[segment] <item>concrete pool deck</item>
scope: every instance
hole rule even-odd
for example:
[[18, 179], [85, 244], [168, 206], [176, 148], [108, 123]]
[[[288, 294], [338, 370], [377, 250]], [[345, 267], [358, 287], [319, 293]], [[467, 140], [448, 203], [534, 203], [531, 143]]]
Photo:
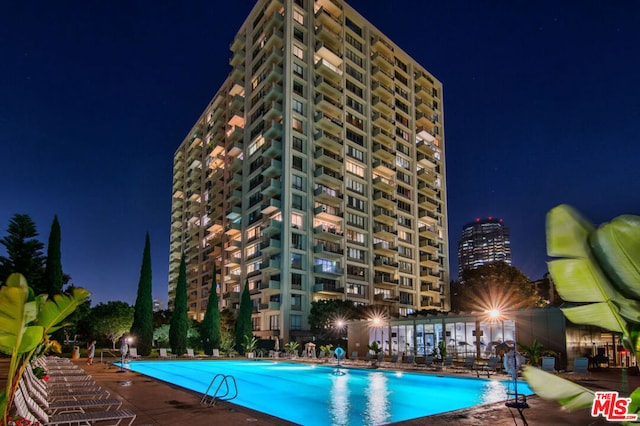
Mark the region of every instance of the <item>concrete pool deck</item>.
[[[134, 425], [140, 426], [147, 425], [170, 426], [183, 424], [194, 425], [237, 425], [276, 426], [294, 425], [291, 422], [226, 402], [221, 402], [212, 407], [200, 406], [200, 394], [130, 371], [118, 373], [119, 368], [110, 364], [95, 363], [91, 366], [86, 365], [86, 360], [82, 359], [74, 362], [92, 376], [97, 383], [111, 392], [112, 397], [123, 400], [123, 407], [134, 411], [137, 415]], [[522, 425], [523, 423], [516, 410], [510, 410], [501, 403], [495, 403], [418, 419], [395, 423], [399, 426], [438, 425]], [[574, 426], [615, 424], [602, 418], [592, 419], [588, 410], [571, 413], [564, 411], [557, 403], [532, 396], [527, 399], [530, 407], [523, 412], [529, 425], [567, 425]], [[623, 383], [621, 369], [604, 369], [592, 372], [589, 380], [579, 381], [583, 386], [596, 390], [617, 390], [623, 393], [625, 385], [629, 392], [640, 386], [640, 376], [629, 376], [627, 385]], [[5, 378], [9, 360], [3, 359], [0, 363], [0, 381]], [[464, 376], [464, 372], [451, 375]]]

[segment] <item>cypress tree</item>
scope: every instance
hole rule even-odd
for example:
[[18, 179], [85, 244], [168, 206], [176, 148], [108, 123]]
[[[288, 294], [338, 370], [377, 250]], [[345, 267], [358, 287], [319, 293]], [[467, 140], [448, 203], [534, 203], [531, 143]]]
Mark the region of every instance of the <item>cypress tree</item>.
[[64, 282], [64, 277], [61, 262], [61, 231], [57, 216], [55, 215], [51, 227], [47, 249], [46, 263], [43, 281], [44, 286], [49, 297], [62, 293], [62, 289]]
[[241, 297], [235, 332], [236, 342], [236, 350], [241, 354], [245, 353], [242, 345], [245, 341], [247, 335], [250, 339], [253, 335], [251, 317], [253, 311], [251, 301], [249, 290], [248, 281], [246, 281]]
[[210, 355], [214, 354], [212, 349], [220, 347], [221, 337], [219, 303], [217, 292], [216, 277], [216, 269], [214, 263], [213, 274], [213, 278], [206, 311], [203, 321], [200, 328], [200, 335], [203, 343], [205, 354]]
[[180, 264], [178, 280], [175, 292], [174, 307], [174, 311], [171, 319], [169, 333], [169, 342], [174, 355], [180, 356], [186, 353], [187, 345], [187, 335], [189, 322], [187, 308], [187, 293], [186, 270], [186, 263], [184, 254], [183, 253]]
[[152, 275], [149, 234], [147, 232], [146, 236], [142, 262], [135, 306], [133, 323], [130, 332], [135, 338], [133, 345], [138, 348], [138, 353], [142, 356], [146, 356], [150, 355], [153, 343], [153, 310], [152, 287]]

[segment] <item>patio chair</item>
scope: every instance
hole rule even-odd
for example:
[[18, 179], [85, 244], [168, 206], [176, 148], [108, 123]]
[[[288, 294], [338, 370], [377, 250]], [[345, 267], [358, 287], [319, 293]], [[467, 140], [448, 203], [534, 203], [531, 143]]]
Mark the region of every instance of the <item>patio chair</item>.
[[378, 364], [382, 363], [383, 362], [385, 357], [385, 353], [383, 352], [379, 352], [377, 356], [377, 360]]
[[129, 358], [134, 359], [140, 359], [141, 357], [137, 352], [137, 348], [133, 347], [130, 347], [129, 350]]
[[44, 389], [49, 390], [63, 390], [61, 389], [74, 390], [78, 389], [87, 390], [96, 390], [100, 388], [89, 375], [87, 380], [62, 380], [65, 378], [61, 376], [55, 378], [49, 377], [46, 381], [37, 377], [36, 376], [32, 369], [25, 369], [24, 375], [28, 376], [33, 381], [41, 383]]
[[195, 356], [194, 351], [192, 348], [187, 348], [187, 354], [186, 356], [190, 358], [196, 358], [196, 354]]
[[357, 362], [358, 358], [358, 353], [357, 351], [353, 351], [350, 358], [352, 362]]
[[584, 379], [588, 378], [590, 374], [588, 369], [589, 365], [589, 357], [579, 357], [575, 359], [573, 365], [573, 370], [568, 375], [575, 377], [579, 376], [579, 378]]
[[464, 365], [460, 366], [453, 367], [456, 371], [462, 373], [467, 371], [470, 372], [474, 369], [475, 361], [475, 357], [474, 355], [470, 355], [465, 358]]
[[24, 395], [29, 395], [50, 415], [55, 414], [59, 411], [67, 411], [75, 409], [85, 410], [89, 409], [98, 408], [105, 410], [113, 409], [117, 409], [121, 407], [122, 403], [119, 399], [112, 398], [106, 399], [78, 399], [54, 401], [50, 402], [47, 400], [46, 395], [42, 394], [36, 387], [28, 388], [24, 380], [19, 381], [19, 387]]
[[160, 358], [165, 359], [177, 358], [176, 357], [176, 356], [172, 354], [168, 354], [168, 352], [166, 348], [160, 348], [159, 350], [159, 354]]
[[412, 367], [415, 363], [415, 355], [411, 354], [410, 354], [409, 355], [408, 354], [402, 363]]
[[132, 425], [136, 417], [136, 414], [128, 410], [119, 409], [115, 410], [84, 412], [81, 411], [50, 415], [31, 398], [28, 394], [23, 394], [19, 388], [15, 394], [14, 400], [18, 414], [34, 423], [39, 421], [42, 425], [79, 424], [83, 423], [88, 424], [101, 421], [116, 421], [115, 425], [119, 425], [125, 420], [129, 420], [127, 424]]
[[497, 374], [500, 364], [498, 356], [492, 355], [494, 356], [490, 356], [485, 365], [479, 365], [481, 366], [476, 365], [476, 372], [478, 378], [481, 374], [486, 372], [488, 379], [492, 372]]
[[215, 348], [213, 349], [212, 350], [212, 357], [218, 357], [219, 359], [220, 355], [219, 349]]
[[62, 389], [48, 389], [42, 380], [36, 378], [35, 375], [27, 370], [23, 376], [29, 389], [36, 389], [50, 402], [64, 400], [83, 398], [102, 399], [107, 398], [111, 395], [107, 390], [99, 389], [86, 389], [75, 387], [69, 387]]
[[444, 360], [442, 366], [444, 368], [452, 368], [453, 366], [453, 356], [451, 355], [447, 355]]
[[541, 358], [541, 368], [542, 370], [547, 372], [554, 373], [556, 372], [555, 365], [555, 357], [550, 356], [546, 356]]
[[434, 359], [433, 355], [426, 355], [424, 359], [424, 364], [423, 362], [424, 367], [429, 369], [433, 369], [435, 368], [434, 363]]
[[399, 357], [397, 353], [393, 353], [391, 357], [391, 359], [388, 364], [391, 366], [396, 367], [397, 367]]

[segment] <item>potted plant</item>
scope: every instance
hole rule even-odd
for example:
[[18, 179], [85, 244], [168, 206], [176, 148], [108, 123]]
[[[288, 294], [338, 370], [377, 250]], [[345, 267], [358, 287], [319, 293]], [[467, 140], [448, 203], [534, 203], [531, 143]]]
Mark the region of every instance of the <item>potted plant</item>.
[[285, 345], [285, 351], [290, 354], [291, 357], [294, 358], [296, 357], [299, 344], [298, 342], [293, 341], [286, 344]]
[[257, 339], [253, 336], [245, 336], [245, 341], [242, 345], [242, 346], [247, 358], [254, 358], [255, 356], [255, 351], [257, 347]]

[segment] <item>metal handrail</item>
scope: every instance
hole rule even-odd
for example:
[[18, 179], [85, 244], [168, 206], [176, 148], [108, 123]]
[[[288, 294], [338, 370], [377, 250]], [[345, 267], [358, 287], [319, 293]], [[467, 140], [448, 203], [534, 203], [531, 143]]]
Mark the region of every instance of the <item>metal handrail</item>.
[[[204, 393], [200, 403], [202, 404], [206, 404], [210, 406], [214, 405], [217, 400], [231, 400], [237, 397], [238, 393], [237, 384], [234, 376], [230, 375], [226, 375], [219, 373], [214, 376], [208, 387]], [[220, 378], [220, 382], [211, 396], [211, 400], [207, 403], [206, 401], [209, 396], [209, 390], [211, 389], [218, 378]], [[225, 390], [223, 394], [218, 395], [222, 388], [224, 384]], [[228, 380], [231, 379], [233, 385], [233, 389], [230, 388]], [[233, 396], [227, 396], [233, 391]]]

